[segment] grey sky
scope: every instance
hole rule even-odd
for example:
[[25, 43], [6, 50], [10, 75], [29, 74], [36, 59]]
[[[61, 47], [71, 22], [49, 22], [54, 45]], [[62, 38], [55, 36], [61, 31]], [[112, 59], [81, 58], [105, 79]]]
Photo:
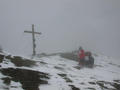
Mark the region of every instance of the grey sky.
[[36, 35], [37, 39], [37, 51], [38, 53], [45, 52], [53, 52], [68, 51], [72, 50], [77, 49], [80, 45], [87, 50], [91, 50], [97, 52], [102, 53], [106, 55], [115, 57], [120, 58], [120, 26], [120, 0], [0, 0], [0, 44], [6, 51], [17, 54], [30, 54], [32, 53], [31, 48], [32, 46], [31, 35], [23, 33], [25, 29], [26, 30], [31, 30], [31, 24], [35, 24], [35, 30], [44, 33], [40, 36]]

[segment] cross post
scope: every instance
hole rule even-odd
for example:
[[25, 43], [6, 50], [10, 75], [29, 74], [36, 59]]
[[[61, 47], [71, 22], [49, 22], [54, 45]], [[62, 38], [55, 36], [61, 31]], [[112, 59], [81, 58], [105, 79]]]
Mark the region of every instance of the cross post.
[[35, 41], [35, 34], [39, 34], [40, 36], [41, 32], [35, 32], [34, 29], [34, 24], [32, 24], [32, 31], [24, 31], [24, 33], [31, 33], [32, 35], [33, 47], [33, 56], [37, 55], [36, 54], [36, 49], [35, 51], [36, 46]]

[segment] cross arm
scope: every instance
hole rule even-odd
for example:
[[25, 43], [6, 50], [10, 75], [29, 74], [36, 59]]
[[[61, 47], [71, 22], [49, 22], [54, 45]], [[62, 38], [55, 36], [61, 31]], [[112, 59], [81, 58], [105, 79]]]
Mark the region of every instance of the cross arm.
[[[24, 31], [24, 33], [34, 33], [31, 31]], [[40, 32], [33, 32], [36, 34], [43, 34]]]

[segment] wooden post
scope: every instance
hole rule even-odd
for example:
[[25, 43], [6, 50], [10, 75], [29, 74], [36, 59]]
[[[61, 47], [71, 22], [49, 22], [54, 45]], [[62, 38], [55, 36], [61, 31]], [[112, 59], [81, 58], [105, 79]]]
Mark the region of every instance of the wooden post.
[[33, 56], [36, 55], [36, 51], [35, 50], [36, 46], [35, 41], [34, 28], [34, 24], [32, 24], [32, 33], [33, 45]]
[[40, 36], [41, 32], [35, 32], [34, 29], [34, 24], [32, 24], [32, 31], [23, 31], [26, 33], [31, 33], [32, 34], [33, 46], [33, 56], [37, 55], [36, 54], [36, 49], [35, 51], [36, 46], [35, 41], [35, 34], [39, 34]]

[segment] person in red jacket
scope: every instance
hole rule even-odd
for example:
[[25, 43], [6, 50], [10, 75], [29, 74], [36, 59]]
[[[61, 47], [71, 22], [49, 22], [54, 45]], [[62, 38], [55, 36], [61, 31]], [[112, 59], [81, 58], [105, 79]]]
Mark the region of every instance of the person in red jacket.
[[81, 46], [79, 49], [78, 57], [79, 59], [79, 65], [83, 66], [84, 64], [85, 56], [85, 52]]

